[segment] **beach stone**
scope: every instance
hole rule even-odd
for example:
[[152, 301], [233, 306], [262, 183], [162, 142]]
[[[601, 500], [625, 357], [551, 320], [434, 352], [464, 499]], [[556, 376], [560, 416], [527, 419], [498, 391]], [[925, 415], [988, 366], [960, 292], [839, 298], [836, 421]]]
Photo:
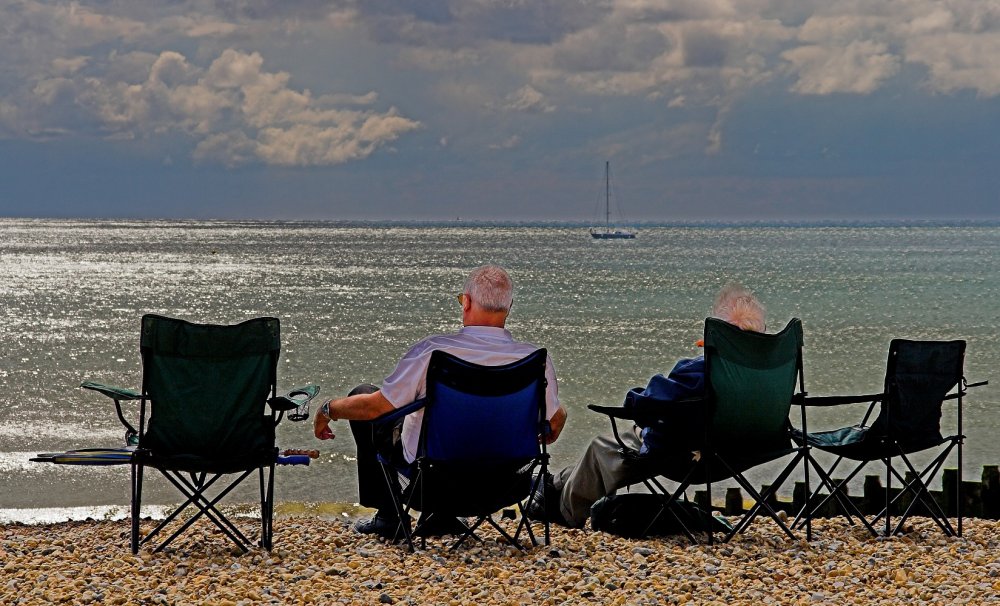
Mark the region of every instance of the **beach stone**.
[[[37, 527], [0, 526], [0, 604], [96, 603], [111, 604], [208, 604], [238, 606], [265, 604], [354, 604], [361, 603], [517, 605], [595, 603], [623, 606], [681, 603], [756, 604], [1000, 604], [1000, 542], [1000, 524], [969, 519], [963, 538], [942, 541], [934, 523], [917, 518], [911, 536], [889, 540], [872, 539], [837, 521], [815, 521], [816, 540], [811, 545], [785, 539], [773, 523], [760, 522], [725, 545], [691, 545], [680, 536], [635, 541], [590, 531], [553, 528], [551, 547], [528, 547], [523, 554], [485, 534], [483, 543], [449, 552], [446, 541], [428, 540], [427, 548], [411, 554], [404, 547], [353, 535], [348, 524], [326, 525], [321, 540], [312, 534], [313, 523], [307, 519], [275, 519], [275, 541], [282, 544], [272, 555], [258, 548], [242, 556], [229, 556], [227, 543], [211, 531], [195, 541], [179, 542], [171, 552], [154, 554], [147, 547], [135, 558], [128, 553], [126, 524], [107, 521]], [[75, 553], [56, 542], [60, 535], [73, 536]], [[40, 551], [59, 547], [45, 557]], [[37, 546], [25, 547], [33, 537]]]

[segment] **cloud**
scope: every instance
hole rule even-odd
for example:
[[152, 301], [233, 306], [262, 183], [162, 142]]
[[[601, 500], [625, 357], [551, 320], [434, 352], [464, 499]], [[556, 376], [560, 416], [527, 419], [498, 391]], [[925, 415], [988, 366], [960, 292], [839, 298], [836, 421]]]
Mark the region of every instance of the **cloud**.
[[[232, 166], [256, 162], [286, 166], [332, 165], [366, 157], [381, 147], [420, 126], [419, 122], [404, 117], [394, 108], [380, 111], [356, 108], [376, 102], [377, 94], [313, 96], [308, 90], [291, 89], [289, 73], [266, 71], [262, 55], [226, 49], [205, 69], [194, 64], [178, 51], [164, 51], [147, 66], [145, 79], [139, 82], [90, 76], [74, 79], [58, 77], [38, 81], [31, 94], [41, 108], [72, 107], [96, 119], [103, 134], [120, 139], [150, 137], [170, 133], [182, 133], [195, 140], [194, 160], [213, 161]], [[106, 73], [135, 73], [134, 65], [121, 70], [108, 69]], [[137, 57], [127, 55], [124, 59], [130, 65]]]
[[[982, 0], [745, 0], [602, 0], [373, 0], [183, 0], [53, 4], [36, 0], [13, 0], [0, 4], [0, 132], [2, 136], [43, 139], [68, 135], [150, 140], [179, 134], [189, 138], [193, 158], [227, 164], [328, 165], [367, 157], [420, 128], [432, 129], [433, 139], [467, 140], [462, 125], [493, 130], [475, 134], [478, 142], [507, 140], [514, 131], [527, 138], [540, 131], [516, 121], [646, 106], [667, 124], [690, 119], [705, 127], [704, 152], [721, 151], [728, 119], [748, 92], [771, 86], [799, 95], [867, 95], [888, 87], [948, 94], [968, 89], [985, 98], [1000, 95], [1000, 5]], [[483, 115], [503, 111], [506, 119], [484, 126]]]
[[897, 73], [900, 67], [900, 58], [888, 52], [887, 45], [866, 41], [853, 41], [843, 48], [817, 45], [802, 46], [783, 52], [782, 57], [790, 63], [797, 79], [790, 89], [794, 92], [811, 95], [826, 95], [836, 93], [869, 94], [878, 88], [883, 82]]
[[507, 96], [500, 106], [501, 111], [514, 112], [539, 113], [550, 113], [556, 110], [556, 106], [547, 101], [544, 95], [533, 87], [529, 85], [523, 87]]
[[358, 0], [340, 3], [352, 9], [356, 18], [380, 42], [422, 47], [457, 48], [483, 45], [496, 42], [535, 45], [547, 45], [599, 18], [608, 11], [607, 4], [580, 0], [513, 0], [501, 2], [494, 0], [424, 0], [420, 2], [409, 0], [380, 0], [376, 2]]
[[987, 34], [957, 33], [943, 33], [924, 36], [907, 42], [905, 55], [907, 60], [926, 66], [929, 72], [928, 87], [937, 92], [950, 93], [965, 89], [974, 91], [983, 96], [990, 97], [1000, 95], [1000, 52], [1000, 31]]
[[519, 146], [521, 142], [521, 138], [516, 135], [512, 135], [503, 141], [488, 145], [489, 150], [506, 150], [513, 149]]

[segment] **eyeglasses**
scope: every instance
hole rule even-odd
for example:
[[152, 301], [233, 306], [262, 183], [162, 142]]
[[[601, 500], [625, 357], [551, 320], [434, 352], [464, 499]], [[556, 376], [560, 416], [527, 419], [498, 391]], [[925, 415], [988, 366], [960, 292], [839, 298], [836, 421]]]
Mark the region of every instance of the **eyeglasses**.
[[460, 304], [460, 305], [464, 305], [464, 297], [468, 296], [467, 295], [466, 293], [460, 293], [458, 294], [457, 295], [457, 299]]

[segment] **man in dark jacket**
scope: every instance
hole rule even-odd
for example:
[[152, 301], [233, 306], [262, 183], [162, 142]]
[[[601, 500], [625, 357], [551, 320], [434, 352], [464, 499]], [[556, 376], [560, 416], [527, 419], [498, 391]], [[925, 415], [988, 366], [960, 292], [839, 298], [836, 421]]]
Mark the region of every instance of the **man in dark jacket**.
[[[572, 527], [582, 527], [589, 516], [591, 507], [596, 501], [622, 487], [641, 481], [642, 471], [629, 465], [621, 453], [621, 446], [612, 434], [605, 434], [593, 439], [578, 462], [565, 468], [546, 481], [546, 511], [542, 511], [541, 498], [533, 497], [529, 503], [529, 515], [536, 518], [541, 517]], [[644, 399], [661, 401], [667, 404], [680, 400], [701, 397], [704, 392], [704, 357], [679, 360], [667, 376], [659, 374], [651, 378], [645, 389], [635, 388], [626, 399]], [[765, 332], [765, 309], [752, 292], [736, 283], [723, 288], [716, 297], [711, 316], [728, 322], [746, 330]], [[670, 434], [670, 428], [651, 427], [642, 429], [638, 426], [619, 435], [628, 447], [646, 456], [676, 440], [676, 436]], [[553, 506], [554, 497], [558, 497], [558, 508]]]

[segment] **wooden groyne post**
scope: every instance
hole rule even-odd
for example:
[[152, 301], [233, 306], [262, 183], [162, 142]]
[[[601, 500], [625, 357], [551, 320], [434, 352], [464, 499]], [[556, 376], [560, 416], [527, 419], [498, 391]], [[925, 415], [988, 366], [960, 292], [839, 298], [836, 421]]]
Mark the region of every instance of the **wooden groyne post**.
[[[963, 480], [961, 510], [963, 517], [970, 517], [996, 520], [1000, 518], [1000, 465], [985, 465], [979, 480]], [[866, 515], [879, 513], [884, 508], [886, 498], [885, 489], [880, 475], [865, 475], [861, 495], [846, 495]], [[929, 490], [931, 495], [949, 517], [956, 517], [958, 510], [957, 491], [958, 469], [947, 468], [942, 470], [941, 481], [941, 490]], [[772, 494], [767, 500], [776, 509], [784, 509], [789, 515], [802, 509], [806, 496], [805, 482], [795, 482], [791, 501], [783, 500]], [[744, 512], [747, 504], [741, 489], [737, 487], [726, 488], [724, 505], [713, 504], [713, 508], [727, 515], [738, 515]], [[901, 515], [913, 500], [912, 492], [908, 491], [900, 496], [904, 489], [894, 480], [889, 501], [894, 501], [892, 515]], [[830, 499], [815, 517], [834, 517], [844, 512], [835, 499]], [[700, 490], [695, 493], [695, 502], [703, 506], [707, 505], [707, 491]], [[770, 492], [770, 486], [765, 484], [760, 489], [761, 495]], [[916, 511], [916, 515], [926, 515], [926, 510], [921, 505]], [[815, 491], [819, 483], [814, 481], [812, 487]], [[835, 484], [841, 481], [836, 478], [832, 478]], [[904, 478], [913, 479], [909, 473]], [[829, 494], [825, 489], [819, 492]]]

